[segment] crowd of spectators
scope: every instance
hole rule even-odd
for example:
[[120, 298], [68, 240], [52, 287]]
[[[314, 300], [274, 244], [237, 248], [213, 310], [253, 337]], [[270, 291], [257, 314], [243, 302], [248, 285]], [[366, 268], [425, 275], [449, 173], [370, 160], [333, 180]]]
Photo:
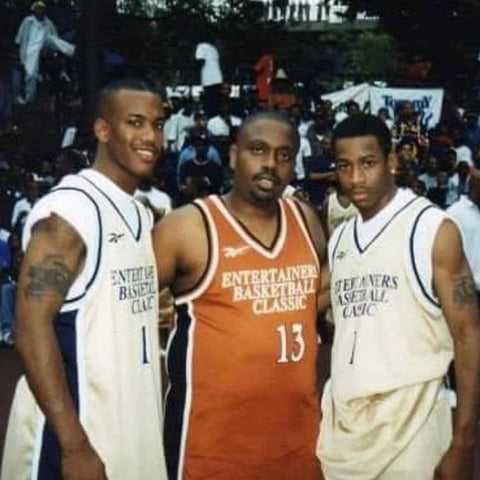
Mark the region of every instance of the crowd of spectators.
[[[288, 68], [274, 64], [269, 55], [269, 69], [274, 71], [271, 88], [258, 90], [239, 90], [235, 96], [231, 87], [222, 77], [215, 103], [210, 102], [206, 112], [204, 98], [187, 95], [174, 89], [162, 90], [167, 116], [164, 128], [164, 152], [153, 179], [138, 190], [137, 197], [151, 207], [158, 218], [168, 213], [171, 209], [212, 193], [226, 193], [230, 187], [229, 148], [244, 117], [253, 111], [268, 108], [284, 111], [297, 126], [301, 139], [295, 170], [296, 177], [290, 189], [320, 209], [328, 192], [335, 187], [334, 162], [331, 137], [334, 126], [346, 116], [358, 114], [360, 107], [353, 101], [335, 107], [330, 101], [324, 101], [314, 92], [298, 91], [289, 81]], [[74, 67], [74, 60], [58, 52], [50, 52], [50, 63], [45, 59], [39, 70], [44, 73], [39, 80], [36, 98], [27, 103], [15, 102], [2, 112], [0, 127], [0, 339], [5, 343], [12, 343], [13, 296], [21, 249], [22, 226], [34, 202], [57, 183], [62, 176], [88, 166], [93, 153], [89, 150], [88, 133], [82, 131], [78, 122], [81, 107]], [[429, 131], [424, 131], [410, 102], [403, 102], [392, 119], [384, 108], [376, 112], [392, 132], [399, 161], [396, 177], [399, 186], [410, 188], [420, 195], [425, 195], [441, 208], [448, 208], [468, 193], [471, 168], [480, 166], [480, 129], [477, 113], [464, 104], [453, 120], [441, 122]], [[33, 143], [40, 145], [48, 143], [49, 149], [31, 148]], [[59, 92], [63, 92], [62, 101], [58, 103]]]

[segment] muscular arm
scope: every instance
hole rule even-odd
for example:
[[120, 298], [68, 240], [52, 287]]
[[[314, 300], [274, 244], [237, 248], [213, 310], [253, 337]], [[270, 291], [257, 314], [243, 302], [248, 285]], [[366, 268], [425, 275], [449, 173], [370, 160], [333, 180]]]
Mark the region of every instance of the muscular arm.
[[[40, 221], [33, 227], [31, 239], [20, 268], [17, 291], [15, 336], [17, 348], [25, 368], [26, 376], [31, 389], [39, 405], [56, 435], [62, 452], [62, 471], [65, 479], [90, 479], [94, 480], [106, 478], [101, 462], [91, 448], [85, 432], [81, 426], [68, 390], [59, 346], [54, 330], [55, 318], [63, 303], [69, 288], [82, 267], [85, 254], [85, 247], [80, 237], [70, 225], [59, 217], [53, 214], [48, 218]], [[84, 465], [88, 471], [78, 467], [77, 462]]]
[[457, 228], [451, 221], [447, 220], [440, 227], [435, 240], [433, 250], [433, 282], [454, 342], [454, 354], [458, 401], [455, 418], [453, 439], [450, 447], [437, 469], [435, 480], [462, 480], [467, 478], [467, 471], [473, 454], [480, 399], [480, 343], [479, 316], [476, 292], [472, 276], [463, 252], [461, 238]]
[[153, 243], [155, 254], [160, 288], [170, 287], [173, 293], [181, 293], [193, 287], [201, 277], [206, 267], [208, 255], [208, 241], [202, 216], [196, 207], [189, 205], [188, 206], [175, 210], [158, 222], [154, 229], [153, 236]]

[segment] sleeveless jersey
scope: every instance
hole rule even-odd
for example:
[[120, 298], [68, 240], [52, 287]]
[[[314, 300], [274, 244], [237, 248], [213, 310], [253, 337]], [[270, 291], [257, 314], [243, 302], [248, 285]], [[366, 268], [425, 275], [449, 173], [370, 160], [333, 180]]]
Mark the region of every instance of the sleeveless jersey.
[[[97, 215], [94, 221], [100, 239], [98, 251], [86, 253], [97, 257], [95, 274], [86, 282], [84, 292], [73, 297], [70, 292], [54, 323], [65, 369], [68, 386], [81, 422], [93, 446], [105, 464], [108, 480], [139, 480], [166, 479], [162, 437], [162, 407], [158, 336], [158, 291], [156, 267], [151, 241], [152, 218], [140, 202], [136, 202], [139, 224], [137, 231], [132, 230], [106, 192], [88, 178], [81, 175], [67, 177], [58, 188], [78, 192], [78, 208], [89, 208], [93, 205]], [[36, 403], [23, 377], [19, 382], [11, 414], [5, 451], [2, 480], [59, 480], [60, 451], [57, 440]]]
[[348, 207], [343, 207], [338, 200], [337, 192], [333, 192], [328, 198], [327, 225], [329, 238], [333, 232], [342, 222], [346, 221], [357, 214], [358, 210], [352, 202]]
[[167, 364], [171, 382], [166, 400], [165, 427], [165, 445], [169, 480], [190, 480], [204, 478], [214, 480], [313, 480], [318, 478], [318, 461], [314, 458], [319, 418], [315, 368], [317, 352], [316, 322], [316, 301], [320, 278], [319, 263], [301, 211], [292, 199], [279, 200], [279, 229], [272, 248], [267, 248], [254, 239], [244, 227], [229, 212], [220, 197], [212, 196], [196, 202], [206, 223], [209, 240], [209, 264], [202, 279], [193, 290], [176, 298], [176, 327], [169, 340]]
[[326, 386], [322, 400], [323, 416], [318, 451], [326, 477], [330, 480], [350, 479], [363, 480], [376, 478], [408, 444], [425, 422], [437, 399], [444, 376], [453, 357], [453, 346], [448, 327], [437, 300], [429, 295], [419, 279], [412, 245], [415, 231], [424, 214], [434, 206], [426, 199], [415, 197], [400, 209], [369, 244], [361, 248], [357, 239], [355, 218], [349, 220], [342, 228], [333, 247], [331, 265], [331, 289], [332, 305], [335, 321], [335, 334], [332, 352], [332, 374], [330, 383]]

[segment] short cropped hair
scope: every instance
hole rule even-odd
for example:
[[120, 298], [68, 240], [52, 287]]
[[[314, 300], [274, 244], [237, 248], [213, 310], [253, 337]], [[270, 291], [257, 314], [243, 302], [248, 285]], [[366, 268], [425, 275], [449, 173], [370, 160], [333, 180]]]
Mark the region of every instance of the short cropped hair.
[[334, 128], [332, 140], [334, 149], [338, 139], [350, 138], [362, 136], [374, 136], [377, 140], [386, 159], [391, 152], [392, 148], [392, 139], [391, 134], [384, 121], [376, 116], [369, 114], [360, 113], [355, 115], [350, 116], [341, 122]]
[[117, 80], [109, 83], [102, 88], [98, 96], [96, 112], [96, 117], [103, 117], [108, 114], [108, 111], [111, 101], [115, 94], [121, 90], [128, 90], [148, 92], [158, 95], [158, 93], [151, 84], [143, 80], [135, 78], [124, 78], [126, 79]]
[[283, 124], [289, 127], [290, 131], [291, 130], [294, 141], [294, 145], [295, 153], [297, 153], [299, 149], [300, 145], [300, 136], [297, 128], [293, 122], [289, 118], [289, 117], [282, 113], [274, 110], [267, 110], [254, 113], [245, 118], [239, 128], [236, 137], [237, 139], [241, 137], [249, 126], [250, 125], [260, 120], [272, 120]]

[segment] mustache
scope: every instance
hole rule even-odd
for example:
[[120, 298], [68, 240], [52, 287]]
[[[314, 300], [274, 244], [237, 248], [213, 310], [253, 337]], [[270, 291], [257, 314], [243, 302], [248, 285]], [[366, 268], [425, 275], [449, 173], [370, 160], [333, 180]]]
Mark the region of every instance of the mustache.
[[254, 177], [254, 180], [262, 180], [264, 179], [272, 181], [277, 184], [279, 183], [279, 178], [273, 173], [266, 172], [262, 172], [258, 174], [257, 173]]

